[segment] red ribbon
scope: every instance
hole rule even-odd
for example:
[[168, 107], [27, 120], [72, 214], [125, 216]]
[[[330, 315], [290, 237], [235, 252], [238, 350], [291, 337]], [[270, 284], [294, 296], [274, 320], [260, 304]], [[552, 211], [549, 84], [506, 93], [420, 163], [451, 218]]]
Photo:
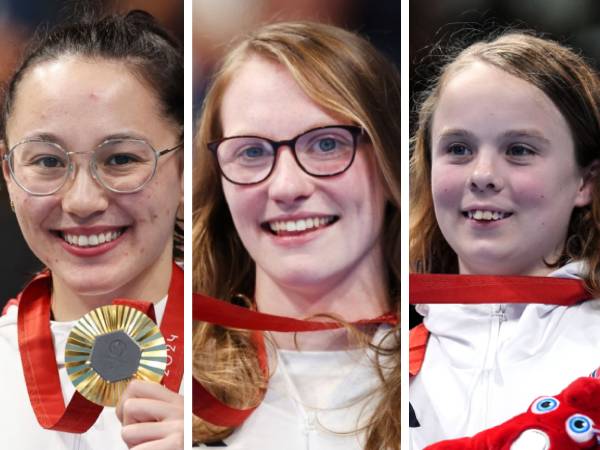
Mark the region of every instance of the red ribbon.
[[[82, 433], [88, 430], [97, 419], [103, 407], [87, 400], [76, 391], [66, 408], [62, 394], [50, 324], [51, 299], [50, 295], [51, 277], [50, 272], [43, 272], [32, 280], [20, 294], [18, 300], [18, 342], [29, 399], [38, 421], [43, 428], [74, 433]], [[167, 343], [168, 364], [162, 384], [177, 393], [182, 378], [183, 365], [183, 271], [174, 263], [165, 312], [160, 328]], [[154, 312], [152, 303], [126, 299], [115, 299], [112, 303], [131, 306], [151, 315], [154, 321]]]
[[550, 277], [474, 275], [420, 274], [409, 274], [409, 300], [411, 304], [433, 304], [464, 303], [468, 304], [501, 303], [536, 303], [569, 306], [592, 298], [592, 294], [587, 290], [582, 280]]
[[[246, 308], [200, 294], [193, 294], [193, 319], [228, 327], [260, 331], [299, 332], [320, 331], [338, 329], [344, 326], [340, 322], [303, 320], [257, 312]], [[193, 406], [193, 414], [214, 425], [225, 427], [233, 427], [241, 425], [254, 411], [258, 406], [242, 409], [234, 408], [222, 402], [212, 394], [199, 382], [193, 377], [192, 382]], [[398, 325], [398, 318], [393, 312], [376, 318], [362, 320], [352, 323], [352, 325], [387, 324]], [[258, 341], [259, 362], [266, 376], [267, 373], [266, 353], [263, 338]]]
[[[229, 327], [251, 330], [287, 332], [297, 332], [320, 331], [342, 328], [344, 325], [338, 322], [303, 320], [263, 313], [200, 294], [193, 294], [193, 319]], [[393, 325], [398, 324], [398, 317], [392, 313], [375, 318], [362, 320], [352, 323], [352, 325], [363, 325], [387, 323]]]

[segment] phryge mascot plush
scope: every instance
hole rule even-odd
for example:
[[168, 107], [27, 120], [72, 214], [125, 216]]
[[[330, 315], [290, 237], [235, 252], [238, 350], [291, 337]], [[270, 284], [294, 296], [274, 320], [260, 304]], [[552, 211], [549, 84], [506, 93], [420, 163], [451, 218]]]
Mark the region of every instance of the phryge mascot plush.
[[424, 450], [565, 450], [600, 449], [600, 378], [582, 377], [573, 382], [557, 396], [537, 398], [526, 412], [516, 416], [500, 425], [483, 431], [471, 437], [443, 441], [429, 446]]

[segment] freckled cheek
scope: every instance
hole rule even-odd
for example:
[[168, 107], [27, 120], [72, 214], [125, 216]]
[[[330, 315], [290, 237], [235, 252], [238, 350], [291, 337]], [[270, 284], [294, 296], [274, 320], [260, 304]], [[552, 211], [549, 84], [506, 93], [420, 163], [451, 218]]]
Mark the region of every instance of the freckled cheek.
[[51, 198], [36, 198], [25, 195], [14, 199], [15, 208], [18, 219], [23, 232], [27, 232], [27, 230], [37, 230], [40, 228], [44, 228], [44, 221], [51, 216], [52, 209], [56, 206], [56, 202], [51, 201]]
[[254, 224], [260, 220], [260, 211], [263, 211], [267, 193], [263, 191], [262, 186], [257, 186], [251, 187], [224, 185], [224, 191], [227, 204], [234, 223], [239, 234], [241, 235], [246, 231], [246, 227], [250, 227], [254, 228]]
[[461, 171], [446, 167], [448, 166], [438, 167], [434, 166], [431, 173], [432, 185], [431, 187], [433, 200], [436, 210], [444, 208], [450, 208], [455, 209], [459, 207], [463, 196], [466, 180], [466, 175]]
[[541, 176], [533, 176], [513, 178], [512, 183], [512, 190], [514, 201], [519, 205], [533, 208], [543, 206], [552, 201], [551, 199], [557, 197], [551, 193], [552, 189], [557, 190], [557, 185], [549, 186], [546, 181], [548, 177], [539, 175]]

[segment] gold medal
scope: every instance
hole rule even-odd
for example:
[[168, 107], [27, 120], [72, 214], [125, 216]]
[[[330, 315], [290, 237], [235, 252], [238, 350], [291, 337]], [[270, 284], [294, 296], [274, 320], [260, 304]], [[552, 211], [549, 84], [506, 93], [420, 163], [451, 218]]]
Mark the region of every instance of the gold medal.
[[106, 406], [115, 406], [131, 378], [156, 382], [161, 382], [167, 363], [167, 350], [165, 341], [157, 325], [147, 316], [137, 309], [122, 305], [109, 305], [94, 309], [79, 320], [70, 333], [66, 343], [65, 356], [65, 363], [68, 375], [78, 392], [92, 402]]

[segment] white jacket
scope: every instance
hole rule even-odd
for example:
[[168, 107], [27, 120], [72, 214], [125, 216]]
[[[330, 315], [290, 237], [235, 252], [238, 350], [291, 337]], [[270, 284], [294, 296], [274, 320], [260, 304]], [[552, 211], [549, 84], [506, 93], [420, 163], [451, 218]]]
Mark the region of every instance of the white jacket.
[[[536, 396], [557, 394], [577, 377], [588, 375], [600, 365], [600, 300], [592, 300], [570, 307], [534, 304], [440, 305], [419, 305], [416, 310], [424, 316], [424, 323], [430, 334], [421, 371], [410, 380], [410, 401], [420, 426], [410, 429], [411, 448], [417, 450], [441, 440], [467, 436], [499, 424], [512, 417], [525, 411]], [[581, 263], [571, 263], [549, 275], [556, 277], [577, 278], [582, 268]]]

